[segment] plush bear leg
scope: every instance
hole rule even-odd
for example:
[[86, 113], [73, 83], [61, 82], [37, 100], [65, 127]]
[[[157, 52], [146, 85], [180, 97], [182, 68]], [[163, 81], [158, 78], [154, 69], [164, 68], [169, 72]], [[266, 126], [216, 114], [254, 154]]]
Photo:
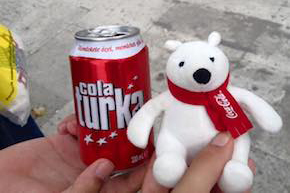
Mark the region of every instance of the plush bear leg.
[[170, 188], [174, 187], [182, 176], [187, 168], [187, 166], [184, 158], [177, 154], [164, 154], [160, 156], [156, 158], [156, 160], [153, 167], [153, 173], [157, 181], [157, 182], [166, 187]]
[[253, 174], [249, 167], [248, 166], [248, 158], [250, 147], [250, 139], [248, 134], [244, 134], [235, 140], [235, 143], [233, 155], [231, 160], [226, 164], [224, 168], [223, 173], [219, 181], [219, 187], [226, 193], [241, 193], [247, 190], [252, 186], [253, 178]]
[[159, 183], [164, 186], [169, 188], [174, 187], [183, 175], [186, 169], [187, 169], [186, 158], [186, 152], [184, 147], [179, 141], [166, 131], [160, 133], [157, 143], [156, 148], [156, 153], [157, 157], [153, 166], [153, 174], [158, 183]]

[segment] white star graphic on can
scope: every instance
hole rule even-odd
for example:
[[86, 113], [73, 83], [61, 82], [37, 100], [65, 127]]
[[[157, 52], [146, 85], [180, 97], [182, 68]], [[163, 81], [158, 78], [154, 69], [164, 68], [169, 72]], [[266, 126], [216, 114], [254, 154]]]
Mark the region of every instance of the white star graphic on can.
[[92, 134], [88, 134], [90, 135], [86, 135], [85, 139], [84, 137], [84, 141], [85, 141], [87, 145], [91, 142], [95, 142], [94, 141], [92, 138]]
[[106, 143], [107, 143], [106, 138], [101, 138], [97, 141], [95, 142], [99, 144], [99, 146], [101, 146]]
[[128, 89], [131, 89], [135, 86], [133, 84], [129, 84], [128, 87]]
[[110, 137], [113, 139], [114, 138], [119, 135], [116, 133], [116, 131], [112, 132], [111, 133], [109, 136]]
[[137, 80], [138, 78], [137, 74], [136, 76], [133, 77], [133, 80]]

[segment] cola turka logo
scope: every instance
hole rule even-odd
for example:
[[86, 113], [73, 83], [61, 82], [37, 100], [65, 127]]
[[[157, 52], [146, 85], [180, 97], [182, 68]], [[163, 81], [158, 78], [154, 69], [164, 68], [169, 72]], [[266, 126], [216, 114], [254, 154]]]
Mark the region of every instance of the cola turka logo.
[[81, 126], [86, 127], [90, 129], [101, 130], [107, 130], [111, 129], [110, 120], [113, 117], [110, 117], [110, 112], [114, 112], [117, 122], [117, 128], [122, 129], [126, 128], [131, 118], [141, 107], [144, 103], [144, 95], [142, 90], [136, 91], [128, 94], [124, 94], [124, 89], [120, 88], [115, 88], [112, 83], [105, 83], [101, 81], [98, 81], [94, 83], [88, 83], [80, 82], [78, 86], [75, 86], [75, 93], [76, 105], [78, 113], [78, 119]]

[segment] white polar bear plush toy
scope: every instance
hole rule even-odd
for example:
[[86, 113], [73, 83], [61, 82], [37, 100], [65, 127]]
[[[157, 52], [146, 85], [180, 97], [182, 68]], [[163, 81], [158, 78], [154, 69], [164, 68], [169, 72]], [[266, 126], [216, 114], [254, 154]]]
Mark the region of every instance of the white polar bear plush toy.
[[217, 47], [221, 41], [220, 33], [212, 32], [208, 38], [208, 42], [198, 41], [183, 43], [171, 40], [166, 42], [165, 47], [172, 51], [174, 51], [169, 58], [166, 69], [169, 90], [150, 100], [138, 111], [129, 123], [127, 134], [130, 141], [136, 146], [142, 148], [146, 148], [149, 135], [155, 119], [164, 110], [163, 121], [156, 145], [156, 153], [157, 157], [153, 167], [153, 172], [154, 176], [159, 183], [166, 187], [174, 187], [183, 175], [197, 152], [207, 145], [219, 132], [228, 131], [235, 139], [233, 156], [231, 160], [226, 164], [219, 182], [220, 188], [227, 193], [233, 193], [242, 192], [251, 187], [253, 180], [253, 175], [248, 165], [248, 158], [250, 147], [250, 139], [247, 131], [252, 128], [252, 125], [243, 111], [241, 107], [251, 114], [257, 123], [261, 128], [270, 132], [276, 132], [280, 130], [282, 126], [282, 121], [280, 117], [271, 106], [262, 99], [247, 90], [228, 85], [229, 77], [229, 63], [228, 59], [223, 52]]

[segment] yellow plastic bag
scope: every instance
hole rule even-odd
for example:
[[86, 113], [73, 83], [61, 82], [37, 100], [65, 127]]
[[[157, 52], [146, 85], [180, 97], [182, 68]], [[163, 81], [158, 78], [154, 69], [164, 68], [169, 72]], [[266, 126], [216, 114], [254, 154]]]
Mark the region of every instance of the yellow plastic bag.
[[22, 45], [21, 41], [17, 35], [12, 33], [8, 28], [0, 24], [0, 114], [6, 117], [11, 121], [22, 126], [25, 125], [30, 114], [30, 104], [28, 88], [25, 69], [25, 58], [24, 54], [23, 49], [20, 45]]
[[15, 98], [17, 94], [18, 86], [17, 88], [16, 65], [16, 58], [15, 47], [16, 45], [14, 41], [11, 33], [7, 28], [2, 25], [0, 25], [0, 75], [1, 79], [0, 84], [0, 110], [4, 107], [8, 107]]

